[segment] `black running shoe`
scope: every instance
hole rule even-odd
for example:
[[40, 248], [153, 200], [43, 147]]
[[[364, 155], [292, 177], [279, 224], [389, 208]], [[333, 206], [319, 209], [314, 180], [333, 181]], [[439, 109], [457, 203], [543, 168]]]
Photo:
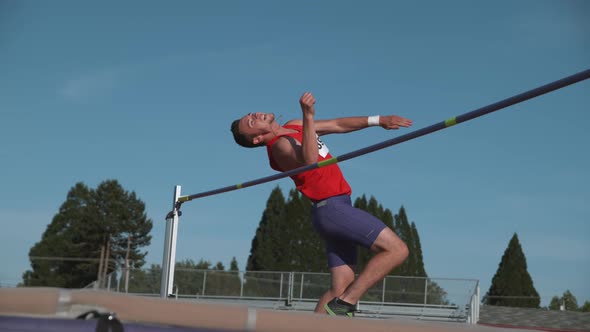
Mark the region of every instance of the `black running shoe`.
[[354, 317], [355, 305], [343, 301], [336, 297], [332, 300], [324, 305], [324, 309], [328, 312], [329, 315], [338, 316], [343, 316]]

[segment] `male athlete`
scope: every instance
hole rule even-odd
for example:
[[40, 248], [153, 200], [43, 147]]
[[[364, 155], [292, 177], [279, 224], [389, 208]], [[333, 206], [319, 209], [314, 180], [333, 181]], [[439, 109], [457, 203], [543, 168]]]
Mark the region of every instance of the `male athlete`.
[[[313, 226], [325, 242], [326, 250], [331, 276], [331, 287], [319, 300], [314, 312], [335, 315], [343, 315], [352, 317], [358, 300], [376, 283], [381, 280], [393, 269], [401, 264], [408, 256], [408, 248], [398, 236], [380, 220], [370, 214], [351, 205], [351, 188], [344, 178], [338, 165], [333, 164], [291, 176], [298, 190], [313, 202], [312, 215]], [[385, 129], [397, 129], [411, 126], [413, 121], [396, 115], [361, 117], [349, 117], [315, 121], [315, 97], [307, 91], [299, 100], [302, 111], [302, 119], [291, 120], [282, 126], [276, 122], [273, 113], [250, 113], [232, 122], [231, 129], [237, 144], [246, 147], [266, 146], [270, 165], [274, 169], [282, 172], [308, 165], [332, 158], [326, 145], [320, 140], [320, 136], [335, 133], [346, 133], [373, 126], [380, 126]], [[377, 253], [355, 280], [355, 268], [357, 256], [357, 245], [361, 245]]]

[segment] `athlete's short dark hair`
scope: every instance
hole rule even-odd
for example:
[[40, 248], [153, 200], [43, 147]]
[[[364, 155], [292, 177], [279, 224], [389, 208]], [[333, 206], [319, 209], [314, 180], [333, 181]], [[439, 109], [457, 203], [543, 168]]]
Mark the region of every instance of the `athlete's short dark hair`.
[[247, 138], [244, 134], [240, 133], [239, 128], [240, 119], [239, 119], [232, 121], [231, 127], [231, 131], [233, 135], [234, 139], [236, 143], [243, 147], [252, 148], [263, 146], [265, 145], [265, 143], [253, 144], [253, 142]]

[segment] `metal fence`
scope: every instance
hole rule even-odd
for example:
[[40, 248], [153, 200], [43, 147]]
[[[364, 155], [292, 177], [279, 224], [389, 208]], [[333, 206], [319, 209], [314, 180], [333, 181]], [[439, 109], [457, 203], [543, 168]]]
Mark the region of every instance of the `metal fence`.
[[[252, 306], [283, 310], [293, 310], [312, 311], [318, 298], [330, 287], [330, 275], [326, 273], [292, 272], [197, 270], [176, 268], [175, 272], [173, 293], [175, 298], [205, 302], [240, 303]], [[470, 279], [430, 278], [416, 277], [387, 276], [384, 280], [373, 286], [357, 304], [358, 316], [384, 318], [398, 316], [414, 317], [420, 319], [450, 320], [471, 323], [476, 323], [479, 316], [479, 281]], [[161, 276], [161, 270], [156, 268], [150, 269], [130, 269], [127, 276], [124, 270], [119, 276], [115, 273], [109, 275], [105, 289], [116, 292], [123, 292], [146, 296], [159, 296]], [[88, 286], [95, 289], [97, 284], [92, 284]]]

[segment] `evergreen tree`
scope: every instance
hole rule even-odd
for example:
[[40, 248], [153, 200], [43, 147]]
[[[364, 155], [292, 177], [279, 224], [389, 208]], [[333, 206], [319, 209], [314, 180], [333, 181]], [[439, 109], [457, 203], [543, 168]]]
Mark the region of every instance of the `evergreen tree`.
[[561, 299], [561, 303], [563, 303], [567, 311], [576, 311], [579, 309], [577, 299], [569, 290], [566, 290], [563, 295]]
[[280, 267], [280, 271], [324, 272], [327, 272], [327, 264], [324, 252], [324, 245], [318, 233], [314, 230], [311, 217], [311, 211], [312, 205], [308, 198], [307, 198], [293, 188], [289, 193], [289, 198], [285, 207], [286, 221], [285, 227], [281, 231], [287, 236], [283, 241], [283, 245], [277, 248], [284, 258]]
[[[358, 247], [357, 262], [357, 270], [362, 271], [368, 262], [374, 255], [370, 250], [360, 246]], [[359, 209], [366, 211], [370, 213], [368, 205], [369, 205], [366, 195], [363, 194], [361, 197], [357, 197], [354, 202], [353, 206]]]
[[[93, 193], [93, 209], [97, 216], [99, 226], [96, 234], [100, 239], [101, 265], [99, 262], [99, 272], [98, 280], [104, 282], [107, 274], [123, 264], [127, 256], [133, 267], [140, 268], [144, 263], [147, 252], [141, 253], [137, 248], [149, 245], [151, 238], [149, 234], [153, 224], [146, 216], [144, 203], [137, 198], [135, 192], [126, 192], [116, 180], [108, 180], [101, 183]], [[102, 265], [102, 276], [100, 271]]]
[[[355, 200], [354, 206], [358, 208], [366, 211], [383, 221], [385, 225], [392, 229], [408, 247], [409, 251], [408, 257], [404, 263], [389, 273], [390, 275], [407, 276], [427, 277], [424, 266], [422, 250], [417, 228], [414, 222], [409, 223], [404, 206], [400, 207], [399, 213], [393, 216], [390, 210], [382, 207], [373, 196], [367, 201], [366, 196], [364, 195]], [[359, 252], [358, 266], [361, 271], [368, 261], [374, 254], [367, 249], [360, 247]]]
[[271, 193], [267, 203], [255, 235], [252, 241], [250, 253], [247, 263], [247, 271], [269, 271], [276, 270], [278, 261], [280, 260], [282, 255], [277, 255], [276, 251], [278, 247], [284, 240], [282, 225], [285, 219], [285, 199], [283, 194], [278, 185]]
[[562, 304], [564, 306], [566, 311], [577, 311], [581, 309], [578, 305], [577, 298], [569, 291], [571, 290], [566, 290], [561, 297], [554, 296], [551, 301], [549, 309], [554, 310], [560, 310]]
[[561, 297], [553, 296], [549, 305], [547, 309], [554, 310], [561, 310], [561, 305], [564, 305], [565, 310], [570, 311], [575, 311], [586, 312], [590, 311], [590, 302], [586, 301], [582, 306], [578, 306], [578, 302], [576, 297], [568, 290], [566, 290]]
[[238, 272], [239, 270], [238, 263], [236, 257], [233, 257], [230, 264], [230, 271]]
[[411, 224], [411, 232], [413, 243], [413, 251], [411, 254], [416, 258], [414, 258], [416, 262], [415, 269], [413, 272], [413, 275], [416, 276], [426, 277], [427, 276], [424, 265], [421, 244], [416, 225], [413, 221]]
[[311, 202], [293, 188], [289, 193], [289, 197], [286, 202], [278, 185], [271, 193], [255, 236], [253, 240], [247, 267], [247, 271], [296, 271], [319, 272], [327, 271], [327, 269], [322, 241], [313, 228], [311, 220]]
[[72, 285], [79, 287], [85, 286], [96, 279], [98, 268], [97, 264], [83, 262], [35, 259], [38, 257], [67, 257], [85, 259], [98, 257], [95, 243], [99, 240], [95, 236], [95, 230], [97, 225], [96, 216], [90, 211], [92, 202], [92, 194], [90, 189], [82, 183], [77, 183], [68, 193], [66, 201], [61, 206], [58, 214], [54, 216], [53, 220], [47, 227], [40, 242], [36, 243], [30, 250], [29, 254], [31, 261], [32, 270], [26, 271], [23, 275], [23, 286], [42, 286], [65, 287]]
[[[96, 190], [90, 189], [82, 183], [77, 183], [68, 193], [66, 200], [43, 234], [41, 240], [32, 247], [29, 253], [32, 269], [23, 273], [23, 285], [28, 286], [46, 286], [72, 288], [84, 287], [94, 280], [104, 281], [108, 273], [112, 272], [128, 257], [133, 267], [140, 267], [145, 263], [144, 258], [147, 252], [140, 252], [141, 248], [149, 245], [151, 238], [149, 234], [153, 222], [145, 216], [145, 204], [135, 196], [134, 192], [130, 193], [124, 190], [116, 180], [108, 180], [101, 183]], [[40, 257], [67, 257], [69, 260], [36, 260]]]
[[[385, 212], [385, 215], [390, 221], [386, 223], [408, 247], [408, 256], [402, 264], [391, 271], [388, 275], [399, 276], [399, 278], [393, 278], [388, 282], [387, 287], [391, 292], [388, 301], [392, 302], [423, 303], [426, 296], [428, 303], [445, 304], [446, 300], [446, 292], [434, 282], [425, 279], [404, 277], [427, 277], [422, 259], [422, 252], [418, 232], [414, 223], [409, 224], [405, 208], [401, 206], [397, 214], [393, 216], [388, 208]], [[426, 282], [428, 283], [427, 288], [429, 294], [424, 295]]]
[[558, 296], [553, 296], [548, 307], [551, 310], [560, 310], [560, 300]]
[[527, 270], [527, 266], [526, 259], [516, 233], [515, 233], [511, 239], [499, 265], [498, 269], [492, 280], [490, 288], [486, 296], [486, 304], [493, 305], [516, 307], [539, 307], [540, 300], [539, 295], [534, 287], [532, 279]]
[[[354, 207], [362, 209], [373, 215], [382, 221], [398, 235], [408, 246], [409, 254], [404, 263], [389, 273], [389, 275], [420, 277], [427, 277], [423, 261], [423, 257], [420, 240], [415, 222], [409, 223], [404, 206], [400, 207], [399, 213], [393, 217], [390, 209], [384, 209], [373, 196], [367, 201], [366, 196], [364, 195], [355, 200]], [[386, 285], [386, 301], [396, 302], [423, 303], [425, 296], [424, 291], [427, 287], [428, 293], [426, 296], [428, 303], [435, 304], [448, 304], [446, 291], [433, 281], [423, 279], [395, 278]], [[371, 251], [359, 246], [358, 266], [360, 272], [366, 264], [374, 255]], [[376, 300], [371, 298], [371, 290], [363, 298], [364, 301]], [[381, 298], [381, 292], [376, 297]], [[424, 282], [428, 283], [426, 288]], [[375, 287], [382, 287], [378, 285]]]
[[364, 193], [361, 197], [357, 197], [357, 198], [354, 202], [353, 206], [359, 209], [361, 209], [365, 211], [369, 211], [368, 208], [368, 201], [365, 194]]
[[424, 263], [418, 262], [417, 247], [415, 239], [404, 208], [402, 205], [397, 215], [394, 216], [394, 230], [400, 238], [406, 245], [408, 247], [409, 253], [407, 258], [400, 266], [395, 269], [392, 274], [402, 276], [426, 276], [424, 275], [418, 275], [415, 273], [419, 270], [418, 266]]
[[[390, 209], [384, 209], [382, 205], [378, 203], [375, 197], [371, 196], [371, 197], [368, 201], [364, 193], [362, 196], [356, 199], [353, 206], [357, 208], [365, 211], [371, 214], [381, 220], [384, 224], [390, 228], [395, 231], [393, 225], [393, 221], [394, 219]], [[357, 268], [360, 272], [365, 267], [368, 262], [374, 255], [369, 249], [359, 246], [358, 251]]]

